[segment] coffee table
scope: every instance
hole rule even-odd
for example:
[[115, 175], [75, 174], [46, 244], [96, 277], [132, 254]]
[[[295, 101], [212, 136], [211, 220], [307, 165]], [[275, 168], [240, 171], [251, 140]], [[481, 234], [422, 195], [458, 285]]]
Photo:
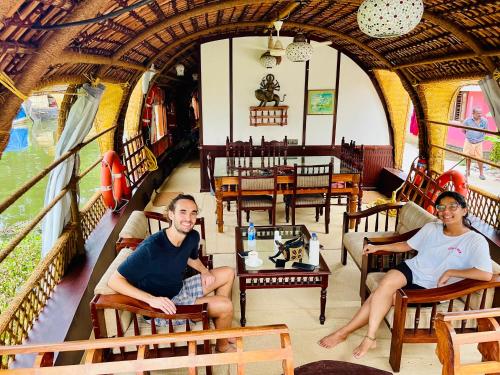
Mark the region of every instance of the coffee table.
[[[269, 258], [274, 252], [273, 246], [275, 230], [279, 230], [283, 241], [302, 235], [306, 243], [306, 248], [302, 262], [308, 264], [308, 244], [310, 237], [310, 233], [304, 225], [279, 225], [277, 226], [256, 226], [256, 249], [264, 263], [258, 267], [250, 267], [245, 264], [245, 259], [238, 254], [249, 250], [247, 238], [247, 226], [235, 228], [235, 243], [237, 270], [237, 276], [239, 276], [241, 317], [240, 321], [242, 328], [246, 323], [246, 290], [251, 289], [294, 288], [321, 288], [320, 297], [320, 324], [324, 324], [328, 282], [328, 278], [331, 273], [321, 254], [319, 264], [314, 271], [305, 271], [292, 268], [292, 261], [287, 261], [284, 268], [277, 268]], [[283, 259], [282, 255], [277, 259]]]

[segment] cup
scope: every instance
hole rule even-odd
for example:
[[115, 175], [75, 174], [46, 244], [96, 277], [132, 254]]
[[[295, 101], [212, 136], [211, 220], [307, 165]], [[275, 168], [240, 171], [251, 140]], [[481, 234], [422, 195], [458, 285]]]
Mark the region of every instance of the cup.
[[250, 263], [256, 264], [254, 263], [258, 262], [259, 257], [257, 251], [250, 251], [247, 256]]

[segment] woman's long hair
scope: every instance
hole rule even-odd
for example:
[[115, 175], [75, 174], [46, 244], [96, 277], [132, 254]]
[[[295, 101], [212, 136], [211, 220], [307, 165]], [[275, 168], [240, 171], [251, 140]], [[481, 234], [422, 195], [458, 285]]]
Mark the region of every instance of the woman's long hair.
[[[464, 196], [454, 191], [443, 191], [437, 198], [435, 202], [435, 206], [439, 205], [442, 199], [449, 197], [453, 199], [463, 208], [467, 208], [467, 202]], [[463, 217], [463, 225], [469, 228], [469, 229], [473, 229], [472, 226], [470, 219], [468, 217], [468, 211]]]

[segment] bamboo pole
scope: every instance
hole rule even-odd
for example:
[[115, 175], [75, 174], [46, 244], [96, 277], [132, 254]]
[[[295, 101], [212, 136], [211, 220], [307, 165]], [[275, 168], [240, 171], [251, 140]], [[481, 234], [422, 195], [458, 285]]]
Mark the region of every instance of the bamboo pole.
[[80, 180], [84, 177], [94, 168], [99, 164], [101, 163], [102, 159], [102, 157], [99, 157], [94, 163], [77, 176], [78, 180]]
[[500, 164], [494, 163], [494, 162], [483, 159], [476, 158], [465, 154], [446, 147], [440, 146], [434, 144], [430, 144], [431, 147], [435, 147], [445, 151], [451, 152], [453, 153], [469, 159], [489, 165], [496, 168], [500, 168]]
[[99, 133], [87, 141], [80, 144], [65, 153], [58, 159], [42, 170], [39, 174], [35, 176], [0, 204], [0, 214], [4, 211], [14, 203], [18, 199], [49, 173], [57, 166], [84, 147], [99, 137], [113, 129], [114, 129], [118, 126], [116, 125]]
[[457, 124], [452, 124], [443, 122], [428, 120], [427, 122], [434, 124], [441, 125], [441, 126], [454, 127], [466, 130], [472, 130], [481, 132], [493, 135], [495, 135], [499, 136], [500, 134], [497, 130], [497, 132], [488, 130], [475, 128]]
[[67, 186], [41, 211], [40, 211], [38, 215], [21, 230], [7, 245], [7, 246], [0, 251], [0, 264], [14, 249], [28, 234], [45, 216], [64, 196], [69, 190]]
[[77, 163], [74, 163], [71, 178], [68, 186], [70, 193], [70, 200], [71, 220], [73, 225], [77, 228], [76, 235], [76, 253], [80, 254], [84, 253], [84, 247], [85, 239], [84, 241], [81, 225], [81, 218], [79, 210], [78, 201], [78, 188]]

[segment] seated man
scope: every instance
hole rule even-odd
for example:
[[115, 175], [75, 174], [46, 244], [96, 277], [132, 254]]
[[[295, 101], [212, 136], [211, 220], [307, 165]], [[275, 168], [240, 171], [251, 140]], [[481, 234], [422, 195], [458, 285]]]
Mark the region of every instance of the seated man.
[[[107, 285], [119, 293], [138, 299], [168, 314], [176, 313], [176, 304], [182, 305], [207, 303], [209, 316], [214, 319], [215, 327], [222, 329], [231, 327], [233, 313], [233, 307], [231, 299], [231, 293], [234, 277], [234, 270], [229, 267], [222, 267], [211, 270], [207, 269], [198, 258], [198, 246], [200, 238], [197, 231], [193, 230], [198, 212], [198, 206], [192, 196], [180, 194], [172, 200], [168, 208], [168, 218], [171, 224], [169, 228], [153, 234], [141, 243], [134, 252], [125, 260], [111, 277]], [[216, 351], [223, 352], [236, 350], [226, 339], [219, 339], [216, 345]], [[183, 276], [186, 264], [200, 273], [183, 281]], [[214, 291], [215, 295], [207, 296]]]

